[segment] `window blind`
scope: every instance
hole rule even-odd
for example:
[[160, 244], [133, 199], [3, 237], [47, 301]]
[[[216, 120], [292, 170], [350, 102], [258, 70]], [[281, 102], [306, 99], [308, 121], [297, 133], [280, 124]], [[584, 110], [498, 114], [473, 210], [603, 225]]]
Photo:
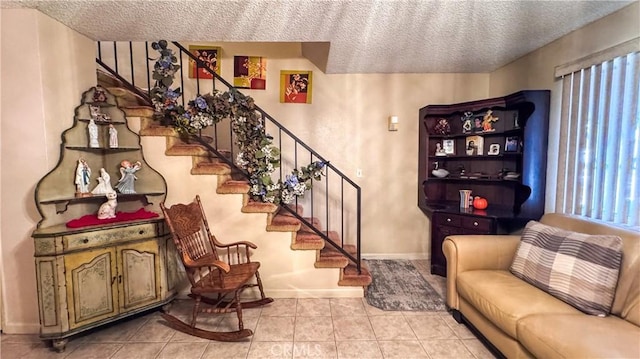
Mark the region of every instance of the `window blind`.
[[640, 108], [639, 104], [640, 82], [640, 54], [637, 50], [563, 75], [562, 80], [562, 99], [559, 154], [558, 163], [558, 187], [555, 206], [556, 211], [581, 215], [601, 220], [640, 228], [640, 167]]

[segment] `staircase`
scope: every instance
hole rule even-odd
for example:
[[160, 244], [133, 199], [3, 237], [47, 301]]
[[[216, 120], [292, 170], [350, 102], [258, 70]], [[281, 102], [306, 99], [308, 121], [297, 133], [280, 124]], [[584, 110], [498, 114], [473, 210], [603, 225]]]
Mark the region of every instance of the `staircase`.
[[[136, 131], [134, 118], [139, 118], [139, 132], [144, 142], [146, 160], [160, 173], [179, 173], [177, 167], [184, 166], [185, 170], [180, 172], [180, 181], [191, 184], [196, 183], [198, 188], [206, 189], [213, 177], [215, 184], [215, 196], [221, 196], [238, 202], [240, 212], [252, 215], [254, 220], [256, 214], [266, 214], [266, 224], [263, 229], [264, 237], [275, 238], [274, 243], [288, 237], [288, 255], [283, 254], [270, 243], [262, 243], [254, 238], [219, 238], [223, 241], [250, 240], [257, 244], [259, 248], [255, 253], [255, 257], [264, 267], [261, 271], [265, 280], [265, 289], [269, 289], [269, 266], [278, 267], [292, 263], [296, 264], [284, 270], [298, 272], [302, 269], [303, 273], [271, 273], [274, 283], [287, 275], [302, 276], [302, 281], [291, 284], [291, 291], [287, 290], [273, 294], [277, 297], [308, 296], [363, 296], [362, 288], [371, 283], [371, 277], [367, 267], [354, 263], [353, 258], [360, 258], [356, 245], [344, 243], [339, 232], [332, 230], [320, 230], [322, 221], [311, 214], [306, 214], [302, 205], [294, 204], [282, 207], [273, 204], [253, 201], [249, 194], [249, 184], [234, 167], [215, 155], [206, 143], [193, 142], [185, 143], [172, 127], [163, 126], [153, 119], [154, 112], [145, 98], [131, 90], [131, 84], [125, 84], [122, 78], [118, 79], [108, 73], [98, 70], [98, 83], [117, 97], [119, 105], [127, 115], [130, 127]], [[228, 211], [230, 206], [225, 205], [222, 209], [216, 203], [211, 210], [215, 212]], [[173, 187], [168, 179], [169, 189], [167, 204], [173, 204], [172, 195]], [[307, 271], [301, 261], [312, 263], [315, 270]], [[325, 277], [333, 277], [334, 284], [327, 287]], [[217, 149], [218, 153], [229, 158], [230, 152]], [[305, 287], [305, 282], [317, 284], [318, 289], [312, 285]], [[268, 256], [277, 253], [271, 260], [279, 263], [270, 262]], [[210, 202], [219, 202], [213, 197]], [[350, 254], [350, 259], [341, 250]], [[149, 149], [156, 149], [152, 155]], [[184, 175], [192, 178], [183, 179]], [[203, 199], [206, 207], [208, 201]], [[263, 257], [268, 249], [268, 255]]]

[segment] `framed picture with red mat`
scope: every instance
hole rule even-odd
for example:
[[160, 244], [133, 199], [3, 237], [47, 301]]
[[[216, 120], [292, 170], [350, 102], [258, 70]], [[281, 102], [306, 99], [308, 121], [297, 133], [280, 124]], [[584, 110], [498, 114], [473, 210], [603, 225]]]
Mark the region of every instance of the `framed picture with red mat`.
[[282, 70], [280, 77], [280, 103], [296, 103], [311, 104], [312, 98], [312, 71], [288, 71]]
[[[221, 48], [212, 46], [197, 46], [193, 45], [189, 47], [189, 52], [191, 53], [200, 60], [209, 68], [214, 70], [214, 72], [220, 75], [220, 62]], [[209, 70], [204, 67], [198, 67], [195, 60], [189, 58], [189, 78], [209, 79], [213, 79], [213, 74]]]

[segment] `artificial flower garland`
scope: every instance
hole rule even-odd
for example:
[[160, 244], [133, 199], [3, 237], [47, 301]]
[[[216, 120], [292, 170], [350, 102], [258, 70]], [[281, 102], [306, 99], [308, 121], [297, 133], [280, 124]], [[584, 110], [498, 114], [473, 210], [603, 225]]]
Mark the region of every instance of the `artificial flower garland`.
[[157, 117], [165, 125], [172, 125], [181, 135], [190, 136], [209, 126], [216, 124], [225, 118], [230, 118], [233, 132], [236, 136], [236, 142], [240, 150], [235, 160], [236, 165], [246, 170], [249, 176], [250, 194], [255, 201], [279, 204], [290, 204], [297, 196], [301, 196], [312, 187], [312, 180], [320, 180], [326, 162], [316, 161], [300, 169], [294, 169], [291, 174], [286, 176], [285, 181], [273, 181], [271, 175], [280, 165], [280, 153], [278, 148], [272, 145], [273, 138], [265, 132], [261, 116], [255, 107], [254, 100], [233, 88], [225, 92], [214, 90], [213, 94], [198, 95], [194, 100], [188, 101], [186, 108], [178, 103], [178, 98], [182, 95], [181, 88], [171, 89], [176, 72], [180, 69], [175, 56], [165, 40], [152, 43], [152, 48], [161, 54], [154, 65], [153, 78], [155, 82], [150, 94]]

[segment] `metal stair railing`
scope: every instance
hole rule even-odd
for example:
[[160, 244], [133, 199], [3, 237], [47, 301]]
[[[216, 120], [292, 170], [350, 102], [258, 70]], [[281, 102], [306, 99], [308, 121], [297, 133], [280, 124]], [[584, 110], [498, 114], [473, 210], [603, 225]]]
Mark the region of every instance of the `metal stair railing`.
[[[313, 232], [322, 238], [356, 266], [358, 273], [361, 273], [361, 190], [359, 186], [264, 110], [256, 105], [256, 110], [260, 113], [264, 130], [274, 138], [272, 145], [280, 150], [280, 170], [273, 173], [273, 182], [284, 181], [286, 175], [284, 165], [291, 169], [306, 165], [301, 158], [307, 159], [311, 162], [320, 161], [326, 163], [325, 169], [324, 186], [313, 180], [312, 189], [304, 195], [303, 200], [295, 199], [294, 208], [290, 205], [280, 206]], [[128, 89], [146, 101], [148, 106], [152, 106], [150, 98], [152, 71], [149, 61], [154, 61], [149, 55], [150, 42], [136, 43], [128, 42], [113, 42], [112, 46], [98, 42], [96, 63], [116, 78]], [[195, 56], [187, 49], [176, 41], [171, 43], [178, 51], [177, 59], [181, 68], [176, 75], [176, 80], [182, 90], [181, 101], [183, 105], [187, 102], [184, 97], [193, 98], [197, 95], [215, 91], [218, 83], [228, 90], [237, 89]], [[234, 163], [233, 158], [237, 148], [230, 121], [223, 121], [201, 131], [199, 135], [190, 136], [191, 138], [233, 169], [234, 173], [246, 179], [250, 178], [249, 174]], [[300, 202], [304, 202], [304, 207], [309, 206], [311, 210], [309, 220], [297, 212]], [[195, 78], [184, 80], [185, 63], [193, 68], [192, 73]], [[324, 212], [321, 217], [317, 217], [326, 230], [326, 233], [313, 222], [317, 212]], [[212, 75], [210, 80], [200, 78], [200, 69], [204, 69]], [[340, 243], [336, 243], [329, 235], [331, 230], [340, 234]], [[355, 245], [356, 250], [355, 256], [344, 249], [345, 244]], [[146, 83], [147, 89], [142, 89], [135, 85], [136, 81]], [[140, 53], [144, 53], [144, 66], [139, 59]], [[119, 68], [128, 67], [130, 71], [119, 71]], [[275, 134], [267, 130], [267, 128], [275, 130]], [[145, 71], [141, 76], [140, 71]]]

